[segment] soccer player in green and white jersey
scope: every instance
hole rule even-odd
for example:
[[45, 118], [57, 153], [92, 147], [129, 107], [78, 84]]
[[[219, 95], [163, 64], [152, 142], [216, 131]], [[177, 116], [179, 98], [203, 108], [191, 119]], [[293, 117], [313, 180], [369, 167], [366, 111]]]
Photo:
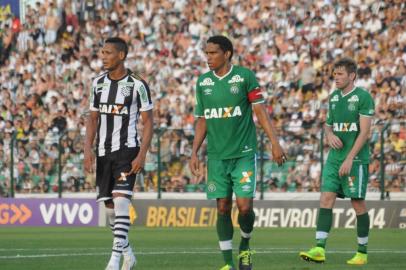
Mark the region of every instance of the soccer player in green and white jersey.
[[232, 254], [233, 225], [231, 219], [232, 197], [233, 191], [236, 195], [236, 203], [239, 211], [238, 218], [242, 236], [239, 249], [239, 270], [252, 270], [251, 252], [249, 245], [255, 217], [253, 209], [253, 199], [255, 195], [256, 183], [256, 128], [252, 116], [252, 111], [254, 111], [261, 125], [270, 139], [272, 146], [272, 159], [280, 165], [285, 161], [285, 156], [279, 143], [264, 104], [264, 99], [254, 73], [249, 69], [231, 64], [233, 49], [231, 41], [223, 36], [213, 36], [208, 39], [205, 50], [210, 71], [202, 75], [198, 79], [196, 87], [196, 101], [195, 114], [197, 118], [190, 165], [192, 172], [196, 175], [204, 174], [199, 169], [198, 151], [207, 134], [208, 169], [207, 190], [208, 199], [217, 199], [217, 230], [220, 248], [226, 265], [220, 270], [228, 270], [235, 269]]
[[353, 258], [347, 261], [348, 264], [357, 265], [367, 264], [367, 248], [369, 228], [369, 218], [365, 202], [365, 198], [368, 179], [369, 149], [368, 138], [370, 131], [372, 117], [374, 113], [374, 102], [372, 97], [365, 89], [354, 86], [357, 69], [357, 63], [352, 58], [342, 58], [335, 63], [333, 73], [337, 89], [329, 96], [329, 110], [325, 127], [327, 140], [331, 148], [322, 175], [320, 206], [316, 231], [316, 246], [306, 252], [300, 252], [300, 257], [307, 261], [324, 262], [326, 241], [331, 228], [333, 216], [332, 212], [337, 196], [343, 198], [350, 198], [357, 217], [358, 250]]

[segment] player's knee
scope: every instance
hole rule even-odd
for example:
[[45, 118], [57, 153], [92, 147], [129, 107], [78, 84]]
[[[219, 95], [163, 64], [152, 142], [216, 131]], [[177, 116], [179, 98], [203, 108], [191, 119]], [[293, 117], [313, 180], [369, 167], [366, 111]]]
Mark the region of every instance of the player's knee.
[[225, 203], [221, 204], [218, 204], [217, 209], [218, 213], [222, 215], [231, 214], [231, 206]]
[[238, 207], [239, 210], [239, 214], [242, 215], [247, 215], [251, 213], [252, 212], [252, 208], [251, 205], [242, 205]]
[[112, 199], [111, 199], [104, 201], [104, 203], [106, 208], [110, 208], [110, 209], [114, 208], [114, 204]]

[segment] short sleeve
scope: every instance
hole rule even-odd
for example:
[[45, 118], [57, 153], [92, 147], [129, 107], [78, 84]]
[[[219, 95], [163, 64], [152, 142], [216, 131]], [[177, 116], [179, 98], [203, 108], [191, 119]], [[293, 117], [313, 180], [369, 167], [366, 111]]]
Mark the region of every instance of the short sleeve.
[[93, 82], [90, 95], [90, 103], [89, 110], [92, 111], [99, 111], [99, 101], [97, 97], [97, 85], [95, 85], [95, 82]]
[[365, 91], [366, 94], [362, 96], [361, 100], [360, 98], [359, 114], [363, 116], [371, 117], [374, 115], [375, 111], [375, 106], [374, 101], [372, 97], [369, 93]]
[[201, 90], [199, 86], [199, 81], [201, 80], [198, 80], [196, 84], [195, 101], [195, 108], [194, 113], [195, 117], [203, 117], [204, 115], [204, 111], [201, 96]]
[[249, 70], [248, 69], [247, 76], [247, 94], [249, 102], [253, 104], [266, 102], [265, 101], [261, 89], [255, 75], [253, 71]]
[[148, 85], [143, 79], [137, 90], [138, 94], [138, 100], [140, 104], [140, 106], [139, 110], [141, 111], [145, 111], [152, 110], [153, 106], [150, 90]]
[[331, 103], [329, 99], [329, 101], [327, 114], [326, 121], [326, 125], [328, 126], [332, 126], [333, 124], [333, 117], [332, 119], [330, 111], [331, 109]]

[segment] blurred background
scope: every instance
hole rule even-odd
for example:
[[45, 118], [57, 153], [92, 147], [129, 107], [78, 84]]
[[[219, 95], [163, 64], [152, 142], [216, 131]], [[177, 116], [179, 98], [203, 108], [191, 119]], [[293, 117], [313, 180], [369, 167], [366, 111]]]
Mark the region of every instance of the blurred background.
[[[321, 170], [328, 151], [322, 128], [326, 116], [328, 95], [334, 88], [331, 71], [334, 60], [342, 56], [350, 56], [357, 60], [359, 67], [356, 85], [366, 88], [375, 99], [376, 111], [370, 142], [372, 155], [368, 191], [381, 193], [381, 199], [390, 198], [390, 192], [406, 192], [406, 127], [405, 123], [406, 65], [406, 11], [404, 1], [342, 0], [309, 1], [229, 0], [132, 0], [0, 0], [0, 197], [10, 197], [23, 193], [59, 193], [95, 192], [95, 175], [85, 175], [83, 169], [83, 139], [92, 78], [103, 72], [99, 52], [105, 38], [119, 35], [127, 41], [130, 48], [126, 64], [128, 68], [140, 74], [149, 83], [154, 104], [155, 134], [143, 173], [138, 176], [135, 188], [136, 192], [155, 192], [160, 196], [161, 192], [205, 192], [205, 177], [193, 177], [187, 165], [192, 147], [194, 117], [193, 113], [195, 84], [199, 75], [207, 71], [203, 48], [208, 37], [215, 34], [227, 35], [233, 42], [235, 51], [233, 62], [254, 70], [265, 94], [267, 109], [290, 161], [280, 168], [270, 162], [269, 144], [258, 129], [259, 153], [258, 191], [262, 194], [268, 192], [319, 192]], [[200, 154], [204, 161], [205, 153], [204, 146]]]

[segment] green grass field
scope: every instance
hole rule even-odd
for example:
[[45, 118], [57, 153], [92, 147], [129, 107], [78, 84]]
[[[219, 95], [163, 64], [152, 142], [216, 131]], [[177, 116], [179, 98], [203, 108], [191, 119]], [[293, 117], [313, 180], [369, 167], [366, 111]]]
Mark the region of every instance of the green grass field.
[[[362, 267], [347, 266], [345, 261], [354, 254], [356, 246], [355, 230], [334, 229], [328, 242], [327, 259], [326, 263], [320, 265], [303, 261], [298, 256], [298, 251], [308, 249], [313, 243], [314, 229], [276, 229], [256, 229], [252, 243], [252, 248], [257, 252], [254, 256], [254, 270], [289, 269], [301, 270], [320, 269], [406, 269], [406, 232], [398, 229], [372, 230], [370, 235], [369, 250], [369, 265]], [[106, 228], [14, 228], [0, 227], [0, 270], [61, 270], [68, 269], [83, 270], [103, 270], [109, 258], [111, 243], [111, 232]], [[204, 229], [154, 228], [133, 228], [130, 233], [131, 242], [137, 252], [138, 263], [136, 270], [218, 270], [222, 264], [222, 259], [217, 247], [215, 228]], [[234, 246], [238, 247], [239, 230], [235, 230]]]

